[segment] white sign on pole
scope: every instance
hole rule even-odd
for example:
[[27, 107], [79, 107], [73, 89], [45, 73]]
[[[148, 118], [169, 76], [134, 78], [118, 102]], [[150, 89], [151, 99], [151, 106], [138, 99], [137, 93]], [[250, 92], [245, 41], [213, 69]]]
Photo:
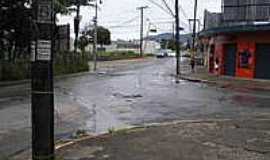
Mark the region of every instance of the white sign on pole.
[[44, 61], [50, 61], [51, 59], [51, 41], [49, 40], [38, 40], [37, 47], [37, 60]]
[[52, 23], [52, 14], [51, 3], [44, 1], [45, 2], [40, 2], [38, 6], [38, 14], [37, 19], [38, 23]]

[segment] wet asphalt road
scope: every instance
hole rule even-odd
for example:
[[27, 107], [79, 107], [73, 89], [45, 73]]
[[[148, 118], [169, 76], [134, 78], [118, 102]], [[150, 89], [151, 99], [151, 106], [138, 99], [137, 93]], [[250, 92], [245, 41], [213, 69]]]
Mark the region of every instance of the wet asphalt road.
[[[270, 112], [270, 92], [246, 91], [227, 89], [223, 89], [198, 83], [194, 83], [183, 81], [177, 84], [173, 76], [175, 65], [173, 59], [170, 58], [166, 59], [154, 59], [145, 63], [121, 68], [121, 71], [107, 74], [91, 75], [92, 74], [58, 80], [55, 84], [55, 118], [56, 138], [66, 138], [79, 129], [98, 134], [106, 132], [110, 129], [142, 124], [175, 120], [218, 119], [243, 119], [267, 117]], [[9, 87], [1, 87], [0, 92], [0, 155], [9, 155], [25, 149], [29, 148], [31, 143], [31, 127], [30, 89], [30, 85], [18, 85]], [[188, 68], [182, 68], [184, 72], [188, 72]]]

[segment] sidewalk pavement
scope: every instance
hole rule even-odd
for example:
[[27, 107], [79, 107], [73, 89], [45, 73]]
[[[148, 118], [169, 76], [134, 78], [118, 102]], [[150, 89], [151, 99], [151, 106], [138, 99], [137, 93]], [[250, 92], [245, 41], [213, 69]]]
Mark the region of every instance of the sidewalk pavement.
[[269, 118], [263, 119], [255, 119], [251, 118], [247, 120], [214, 120], [182, 121], [164, 124], [118, 131], [92, 138], [87, 138], [69, 145], [63, 147], [57, 150], [58, 159], [71, 160], [149, 160], [233, 160], [266, 160], [270, 159], [270, 122]]
[[[177, 121], [168, 123], [147, 125], [148, 126], [116, 131], [111, 131], [110, 133], [94, 137], [89, 136], [78, 140], [57, 146], [56, 155], [56, 160], [270, 160], [270, 114], [266, 114], [255, 117], [250, 117], [244, 120], [221, 119], [184, 121]], [[27, 154], [21, 154], [11, 158], [13, 160], [31, 160], [29, 151]]]
[[198, 82], [207, 83], [207, 84], [220, 86], [222, 88], [226, 88], [242, 90], [247, 90], [270, 91], [270, 80], [256, 79], [251, 79], [235, 77], [225, 76], [220, 76], [209, 73], [205, 67], [199, 67], [199, 66], [195, 69], [197, 70], [193, 73], [186, 73], [181, 75], [181, 79], [182, 79], [194, 82]]

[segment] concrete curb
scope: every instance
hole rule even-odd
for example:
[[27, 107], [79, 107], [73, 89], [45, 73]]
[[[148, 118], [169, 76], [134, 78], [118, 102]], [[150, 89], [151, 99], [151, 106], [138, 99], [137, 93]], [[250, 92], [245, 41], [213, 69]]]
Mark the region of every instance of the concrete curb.
[[[115, 129], [115, 133], [123, 131], [127, 131], [127, 133], [138, 130], [150, 128], [163, 127], [174, 125], [187, 124], [206, 123], [213, 123], [230, 122], [236, 120], [234, 119], [198, 119], [196, 120], [176, 120], [168, 122], [156, 123], [151, 123], [138, 126], [133, 126], [116, 130]], [[99, 135], [93, 136], [89, 135], [75, 140], [64, 143], [57, 145], [56, 146], [56, 150], [62, 149], [64, 148], [75, 144], [81, 142], [88, 140], [104, 138], [108, 138], [114, 134], [112, 133], [104, 133]], [[256, 121], [269, 121], [269, 119], [261, 118], [260, 119], [256, 119]], [[240, 121], [243, 119], [237, 119]]]
[[180, 79], [192, 82], [199, 83], [213, 84], [217, 84], [219, 83], [215, 81], [211, 81], [203, 79], [189, 77], [185, 76], [181, 76]]
[[[222, 89], [223, 88], [227, 88], [224, 86], [231, 86], [228, 81], [228, 83], [223, 83], [221, 82], [208, 80], [196, 78], [185, 76], [181, 76], [180, 79], [185, 80], [191, 82], [198, 83], [202, 83], [214, 85], [220, 85]], [[250, 87], [245, 87], [245, 88], [250, 90], [265, 91], [270, 91], [270, 88], [260, 87], [254, 87], [248, 86]], [[269, 80], [259, 80], [261, 79], [257, 80], [243, 79], [236, 78], [235, 80], [241, 80], [246, 81], [263, 83], [264, 82], [269, 82]], [[231, 78], [232, 81], [233, 79], [234, 78], [229, 77], [230, 78]]]
[[26, 84], [32, 82], [28, 79], [26, 80], [13, 81], [1, 82], [0, 83], [0, 87], [12, 86], [15, 85]]
[[[78, 73], [75, 73], [71, 74], [61, 75], [55, 76], [55, 80], [59, 80], [65, 78], [69, 78], [82, 76], [89, 75], [99, 75], [99, 73], [91, 72], [82, 72]], [[24, 80], [14, 81], [0, 82], [0, 87], [4, 87], [18, 85], [31, 83], [31, 80], [29, 79]]]

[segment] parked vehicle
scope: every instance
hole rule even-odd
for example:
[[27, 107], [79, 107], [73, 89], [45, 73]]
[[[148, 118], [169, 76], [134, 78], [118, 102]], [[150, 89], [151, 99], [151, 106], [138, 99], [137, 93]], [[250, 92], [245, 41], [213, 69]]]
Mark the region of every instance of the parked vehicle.
[[171, 57], [176, 57], [176, 52], [171, 50], [168, 52], [168, 56]]
[[156, 55], [157, 58], [163, 58], [168, 56], [168, 54], [167, 50], [160, 50]]

